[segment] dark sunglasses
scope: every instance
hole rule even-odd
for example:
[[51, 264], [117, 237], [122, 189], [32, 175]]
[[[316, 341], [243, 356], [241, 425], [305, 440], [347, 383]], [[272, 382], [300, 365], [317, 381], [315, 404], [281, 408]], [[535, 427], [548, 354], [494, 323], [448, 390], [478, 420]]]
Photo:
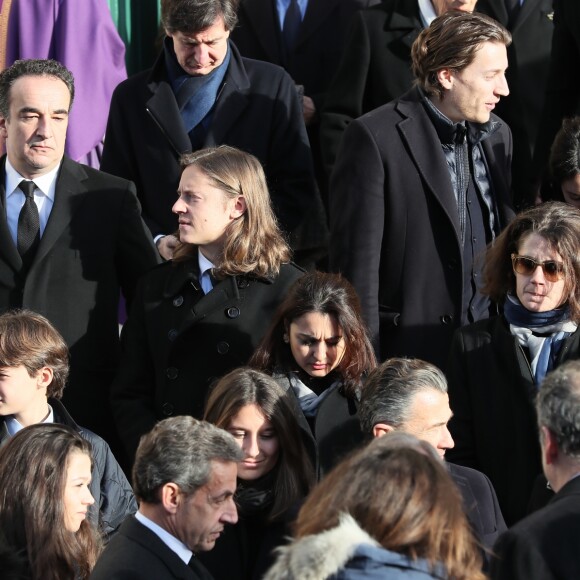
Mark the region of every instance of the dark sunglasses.
[[563, 276], [564, 270], [564, 264], [553, 260], [549, 260], [541, 262], [535, 260], [529, 257], [511, 254], [512, 263], [514, 272], [523, 275], [532, 275], [539, 265], [542, 269], [546, 280], [552, 282], [556, 282]]

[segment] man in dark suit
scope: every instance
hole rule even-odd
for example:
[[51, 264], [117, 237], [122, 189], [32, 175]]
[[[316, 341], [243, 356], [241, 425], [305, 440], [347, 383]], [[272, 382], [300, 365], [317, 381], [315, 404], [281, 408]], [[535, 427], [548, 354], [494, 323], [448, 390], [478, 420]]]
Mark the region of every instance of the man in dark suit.
[[479, 0], [477, 10], [492, 17], [511, 31], [513, 43], [508, 47], [508, 61], [509, 65], [506, 76], [511, 93], [499, 102], [495, 112], [499, 117], [509, 125], [513, 135], [514, 146], [512, 168], [514, 202], [517, 207], [522, 207], [531, 203], [529, 196], [532, 173], [532, 155], [544, 102], [547, 83], [554, 25], [553, 20], [553, 0]]
[[320, 141], [324, 162], [329, 174], [334, 165], [341, 139], [349, 123], [360, 116], [401, 96], [411, 88], [414, 80], [411, 68], [411, 47], [421, 30], [430, 24], [434, 18], [450, 10], [472, 12], [478, 0], [383, 0], [379, 5], [360, 11], [353, 15], [349, 32], [346, 38], [342, 59], [328, 88], [321, 115]]
[[556, 493], [547, 506], [522, 520], [500, 537], [494, 548], [496, 556], [492, 562], [491, 577], [495, 580], [548, 580], [580, 578], [580, 559], [578, 553], [578, 541], [580, 531], [580, 362], [569, 361], [550, 373], [541, 385], [536, 402], [543, 469], [550, 486]]
[[[386, 361], [369, 375], [362, 393], [358, 414], [363, 432], [374, 437], [379, 437], [393, 431], [407, 432], [431, 444], [443, 461], [446, 450], [455, 446], [447, 425], [452, 415], [449, 405], [446, 379], [442, 372], [432, 364], [416, 359], [393, 358]], [[460, 491], [468, 519], [477, 538], [484, 547], [491, 548], [501, 533], [507, 529], [492, 484], [484, 474], [473, 469], [447, 463], [449, 473]]]
[[63, 401], [78, 421], [114, 444], [114, 430], [108, 401], [109, 387], [117, 367], [119, 355], [118, 310], [120, 290], [130, 301], [139, 276], [156, 264], [158, 257], [142, 219], [133, 184], [76, 163], [64, 156], [68, 116], [74, 96], [74, 81], [70, 72], [54, 60], [22, 60], [0, 73], [0, 135], [5, 139], [7, 155], [0, 160], [1, 184], [0, 205], [0, 309], [23, 307], [40, 313], [49, 319], [64, 337], [70, 349], [71, 373]]
[[288, 233], [293, 232], [307, 214], [315, 195], [314, 175], [309, 143], [293, 81], [281, 68], [265, 63], [243, 58], [228, 37], [236, 22], [237, 0], [172, 0], [163, 4], [162, 19], [166, 34], [163, 51], [152, 70], [137, 74], [119, 85], [113, 94], [101, 166], [102, 170], [135, 181], [143, 210], [143, 216], [155, 239], [162, 257], [171, 258], [176, 239], [177, 220], [171, 209], [175, 199], [181, 171], [179, 160], [181, 155], [205, 147], [228, 144], [255, 155], [264, 165], [275, 211], [282, 227]]
[[486, 15], [452, 11], [437, 18], [419, 36], [413, 46], [413, 68], [418, 85], [398, 99], [355, 120], [347, 127], [331, 180], [330, 222], [331, 226], [330, 269], [344, 273], [357, 290], [378, 356], [382, 359], [398, 355], [416, 356], [444, 367], [454, 328], [490, 316], [490, 301], [480, 293], [480, 255], [512, 216], [510, 193], [511, 131], [491, 112], [502, 96], [508, 94], [505, 73], [507, 66], [506, 46], [511, 40], [507, 30]]
[[232, 435], [208, 423], [184, 416], [162, 420], [150, 432], [143, 436], [138, 449], [133, 470], [133, 486], [139, 502], [139, 510], [135, 516], [129, 516], [104, 550], [91, 575], [91, 580], [156, 579], [211, 580], [212, 576], [196, 558], [195, 553], [211, 550], [227, 524], [235, 524], [238, 518], [233, 496], [236, 489], [237, 464], [244, 456]]
[[[232, 38], [243, 56], [269, 62], [284, 67], [296, 84], [302, 101], [303, 115], [311, 145], [318, 182], [325, 196], [327, 192], [327, 177], [323, 169], [319, 142], [320, 116], [326, 97], [326, 91], [336, 71], [345, 47], [345, 38], [350, 19], [358, 10], [377, 3], [377, 0], [290, 0], [275, 2], [271, 0], [241, 0], [238, 15], [238, 24], [232, 32]], [[294, 2], [298, 7], [296, 31], [292, 36], [288, 31], [294, 8]]]
[[554, 31], [545, 102], [534, 152], [534, 159], [533, 170], [538, 179], [546, 172], [551, 146], [564, 118], [580, 114], [580, 75], [576, 74], [580, 67], [580, 3], [575, 0], [554, 0]]

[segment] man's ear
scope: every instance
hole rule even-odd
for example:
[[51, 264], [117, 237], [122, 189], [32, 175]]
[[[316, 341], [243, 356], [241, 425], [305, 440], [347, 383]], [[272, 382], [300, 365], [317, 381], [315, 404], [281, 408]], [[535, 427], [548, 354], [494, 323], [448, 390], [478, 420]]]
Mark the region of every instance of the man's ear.
[[0, 135], [3, 139], [7, 139], [8, 137], [7, 127], [6, 126], [7, 122], [7, 118], [3, 117], [0, 116]]
[[442, 87], [449, 90], [453, 87], [454, 75], [452, 69], [444, 68], [437, 71], [436, 75], [439, 82]]
[[544, 456], [544, 461], [546, 465], [550, 465], [555, 463], [559, 456], [559, 449], [556, 437], [554, 433], [546, 426], [541, 426], [542, 448], [542, 452]]
[[240, 217], [245, 213], [247, 208], [246, 201], [244, 196], [240, 195], [236, 199], [234, 204], [230, 215], [232, 219], [236, 219]]
[[372, 434], [373, 432], [373, 437], [380, 437], [395, 430], [394, 427], [388, 424], [382, 423], [378, 423], [373, 426]]
[[37, 384], [38, 388], [47, 388], [51, 383], [53, 379], [54, 375], [52, 368], [48, 367], [43, 367], [38, 371], [37, 376]]
[[162, 486], [160, 493], [160, 499], [163, 506], [166, 512], [173, 514], [175, 514], [177, 511], [181, 501], [181, 493], [178, 485], [172, 482], [168, 482]]

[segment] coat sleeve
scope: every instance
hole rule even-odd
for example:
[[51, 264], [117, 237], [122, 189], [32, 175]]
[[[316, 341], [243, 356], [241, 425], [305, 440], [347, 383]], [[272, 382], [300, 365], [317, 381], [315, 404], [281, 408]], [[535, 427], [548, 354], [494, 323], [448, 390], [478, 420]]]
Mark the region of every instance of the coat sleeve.
[[556, 580], [538, 547], [536, 542], [525, 533], [525, 529], [509, 530], [500, 537], [494, 547], [495, 556], [491, 561], [490, 580]]
[[473, 430], [472, 404], [469, 388], [469, 376], [466, 368], [467, 360], [464, 334], [460, 330], [455, 332], [452, 342], [447, 367], [447, 374], [450, 404], [453, 415], [449, 427], [455, 444], [454, 448], [447, 451], [446, 457], [452, 462], [479, 470], [476, 450], [475, 437]]
[[370, 63], [370, 41], [363, 17], [359, 12], [353, 16], [351, 27], [345, 43], [345, 49], [338, 69], [331, 84], [327, 90], [325, 103], [321, 116], [320, 137], [323, 160], [328, 174], [330, 174], [335, 163], [343, 134], [350, 122], [359, 117], [364, 113], [363, 107], [365, 100]]
[[331, 178], [329, 202], [331, 237], [329, 252], [331, 271], [340, 272], [352, 283], [360, 298], [363, 315], [368, 326], [376, 352], [380, 353], [379, 298], [379, 274], [386, 208], [385, 197], [385, 169], [378, 146], [367, 125], [357, 120], [350, 124], [345, 133]]
[[121, 210], [121, 216], [119, 224], [118, 241], [116, 253], [116, 265], [123, 294], [129, 306], [134, 296], [137, 282], [142, 275], [162, 261], [150, 233], [141, 216], [141, 209], [133, 183], [130, 183], [125, 195]]
[[111, 405], [118, 432], [127, 452], [131, 465], [133, 461], [140, 437], [152, 429], [156, 422], [156, 417], [154, 401], [155, 387], [155, 371], [151, 349], [148, 343], [145, 318], [144, 281], [138, 285], [128, 321], [124, 325], [121, 335], [121, 361], [117, 375], [111, 387]]

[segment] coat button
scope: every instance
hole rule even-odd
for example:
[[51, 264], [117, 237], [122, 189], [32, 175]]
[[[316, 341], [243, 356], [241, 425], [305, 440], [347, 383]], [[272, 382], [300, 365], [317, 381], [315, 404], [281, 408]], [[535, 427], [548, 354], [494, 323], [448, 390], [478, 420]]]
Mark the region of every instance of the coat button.
[[162, 412], [164, 416], [169, 417], [169, 416], [173, 415], [174, 409], [173, 405], [170, 403], [165, 402], [162, 406]]
[[168, 333], [168, 337], [169, 341], [173, 342], [177, 337], [178, 335], [178, 331], [175, 329], [171, 329]]
[[446, 325], [448, 325], [452, 323], [453, 321], [453, 316], [448, 314], [445, 314], [440, 317], [441, 322]]
[[184, 300], [183, 296], [178, 296], [173, 299], [173, 306], [178, 307], [182, 305], [184, 301]]
[[240, 316], [240, 310], [236, 307], [231, 307], [226, 310], [226, 316], [231, 319], [234, 319]]
[[223, 355], [227, 353], [230, 349], [230, 345], [226, 342], [222, 341], [217, 344], [217, 351], [218, 353]]
[[173, 380], [177, 378], [179, 373], [178, 369], [174, 367], [170, 367], [166, 369], [166, 377], [171, 380]]

